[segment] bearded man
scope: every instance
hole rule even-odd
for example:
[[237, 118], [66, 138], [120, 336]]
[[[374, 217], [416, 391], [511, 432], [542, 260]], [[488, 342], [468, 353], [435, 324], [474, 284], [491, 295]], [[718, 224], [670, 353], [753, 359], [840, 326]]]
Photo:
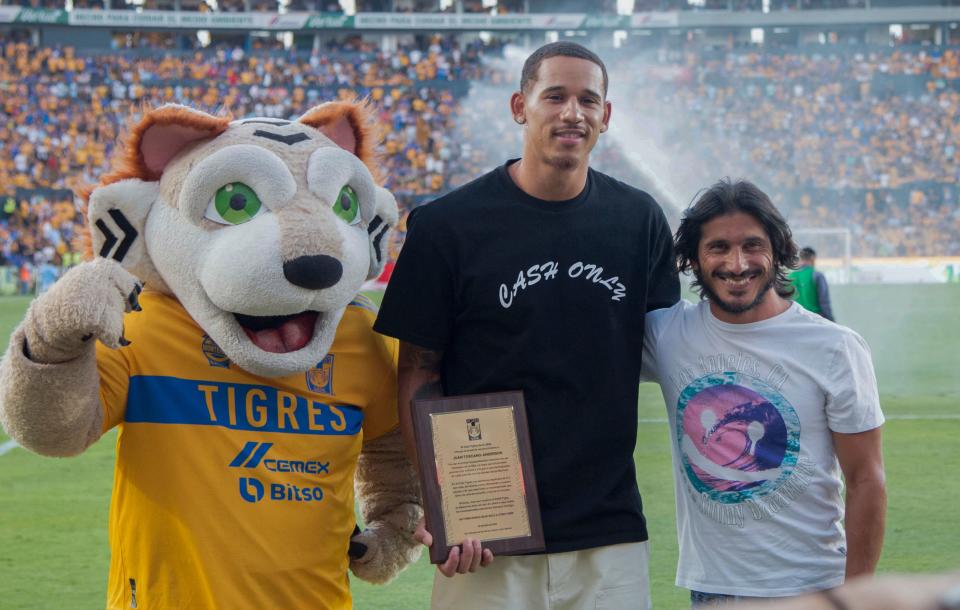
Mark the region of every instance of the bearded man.
[[881, 444], [882, 415], [869, 348], [858, 334], [808, 311], [788, 298], [792, 292], [785, 271], [796, 265], [797, 249], [788, 226], [765, 193], [749, 182], [723, 180], [707, 190], [685, 214], [674, 238], [678, 269], [693, 272], [702, 300], [698, 305], [683, 301], [670, 308], [647, 313], [642, 377], [661, 383], [671, 426], [679, 545], [677, 585], [690, 589], [692, 606], [724, 605], [736, 599], [786, 597], [817, 591], [826, 597], [847, 578], [874, 572], [883, 541], [886, 500]]

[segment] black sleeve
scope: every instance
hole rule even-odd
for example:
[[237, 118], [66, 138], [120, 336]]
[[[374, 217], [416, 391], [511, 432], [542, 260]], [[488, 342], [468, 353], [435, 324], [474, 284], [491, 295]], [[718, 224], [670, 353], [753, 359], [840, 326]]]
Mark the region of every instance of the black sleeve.
[[423, 209], [415, 209], [408, 219], [408, 232], [386, 290], [374, 327], [375, 331], [424, 348], [443, 351], [447, 343], [454, 311], [454, 275], [447, 259], [441, 251], [440, 240], [444, 237], [431, 218], [421, 218]]
[[650, 233], [651, 242], [648, 290], [647, 301], [647, 311], [670, 307], [680, 300], [680, 283], [674, 254], [673, 239], [669, 226], [661, 209], [656, 205]]

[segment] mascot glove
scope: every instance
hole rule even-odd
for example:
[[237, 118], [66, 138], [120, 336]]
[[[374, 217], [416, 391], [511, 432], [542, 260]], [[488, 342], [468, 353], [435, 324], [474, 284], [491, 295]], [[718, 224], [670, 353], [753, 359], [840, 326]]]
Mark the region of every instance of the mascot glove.
[[351, 538], [351, 571], [360, 579], [376, 584], [387, 583], [408, 565], [419, 558], [423, 546], [414, 538], [415, 528], [422, 515], [422, 502], [416, 470], [405, 455], [402, 437], [398, 428], [382, 436], [365, 442], [358, 460], [356, 475], [356, 491], [361, 514], [367, 528]]
[[[392, 520], [368, 523], [366, 529], [351, 538], [351, 551], [350, 569], [360, 579], [375, 584], [386, 584], [408, 565], [415, 562], [419, 559], [423, 546], [414, 539], [414, 530], [408, 524], [418, 522], [422, 514], [421, 506], [410, 504], [395, 509]], [[356, 557], [357, 551], [362, 552], [362, 556]]]
[[113, 260], [99, 257], [93, 261], [83, 263], [71, 269], [46, 293], [36, 299], [29, 308], [24, 324], [25, 340], [25, 354], [34, 362], [49, 364], [67, 362], [80, 356], [85, 350], [92, 349], [96, 339], [112, 349], [130, 344], [123, 335], [123, 319], [126, 312], [140, 310], [138, 299], [143, 284]]

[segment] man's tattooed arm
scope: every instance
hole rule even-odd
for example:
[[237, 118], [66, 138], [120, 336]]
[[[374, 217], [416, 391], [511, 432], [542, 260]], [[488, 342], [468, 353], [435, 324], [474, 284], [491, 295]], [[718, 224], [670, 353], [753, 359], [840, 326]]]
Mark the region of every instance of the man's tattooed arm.
[[415, 464], [417, 463], [416, 446], [412, 418], [412, 400], [417, 399], [439, 397], [443, 396], [441, 381], [442, 352], [428, 349], [409, 343], [400, 341], [398, 373], [398, 407], [400, 426], [408, 455]]

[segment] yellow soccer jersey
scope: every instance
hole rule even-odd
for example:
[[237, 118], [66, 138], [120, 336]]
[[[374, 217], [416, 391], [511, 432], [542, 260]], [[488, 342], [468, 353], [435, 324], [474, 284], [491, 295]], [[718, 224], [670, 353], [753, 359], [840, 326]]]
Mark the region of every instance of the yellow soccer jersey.
[[262, 378], [236, 368], [176, 300], [152, 291], [141, 295], [143, 312], [127, 315], [125, 334], [132, 344], [116, 351], [97, 345], [105, 430], [119, 425], [115, 477], [110, 514], [111, 563], [107, 606], [111, 609], [236, 609], [351, 608], [347, 574], [349, 539], [355, 524], [353, 478], [363, 438], [375, 438], [396, 427], [396, 342], [371, 331], [376, 309], [362, 296], [346, 310], [329, 355], [312, 370], [283, 378]]

